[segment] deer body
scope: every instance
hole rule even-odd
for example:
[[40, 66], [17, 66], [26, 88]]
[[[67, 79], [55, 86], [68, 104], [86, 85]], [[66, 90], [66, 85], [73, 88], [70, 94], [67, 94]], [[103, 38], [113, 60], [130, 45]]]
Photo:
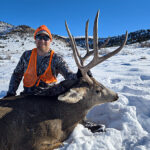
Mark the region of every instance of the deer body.
[[[96, 86], [96, 80], [94, 86], [89, 85], [82, 78], [72, 87], [65, 91], [67, 92], [61, 94], [61, 98], [58, 96], [35, 96], [31, 95], [27, 96], [18, 96], [4, 99], [0, 100], [0, 149], [7, 150], [11, 147], [11, 150], [23, 150], [27, 149], [36, 150], [52, 149], [59, 143], [63, 142], [71, 133], [75, 127], [85, 116], [89, 110], [94, 106], [105, 102], [109, 102], [117, 100], [117, 94], [104, 87], [103, 85], [97, 83]], [[68, 102], [62, 101], [65, 99], [73, 98], [78, 100], [79, 95], [81, 99], [77, 102], [67, 101]], [[73, 95], [69, 95], [71, 90], [75, 91]], [[79, 89], [81, 93], [82, 91], [82, 96], [79, 92]]]

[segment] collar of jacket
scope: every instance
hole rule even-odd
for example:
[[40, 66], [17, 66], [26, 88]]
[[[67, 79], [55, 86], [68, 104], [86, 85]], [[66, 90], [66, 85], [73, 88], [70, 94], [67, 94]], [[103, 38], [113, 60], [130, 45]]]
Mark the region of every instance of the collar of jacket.
[[[52, 49], [48, 49], [50, 50], [42, 57], [50, 56]], [[38, 53], [37, 55], [39, 56]]]

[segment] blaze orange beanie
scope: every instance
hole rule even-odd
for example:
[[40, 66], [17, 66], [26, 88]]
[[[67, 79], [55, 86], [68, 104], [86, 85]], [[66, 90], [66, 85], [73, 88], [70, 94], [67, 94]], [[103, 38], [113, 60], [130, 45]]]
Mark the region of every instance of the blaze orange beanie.
[[36, 35], [38, 32], [43, 30], [47, 32], [49, 34], [50, 40], [51, 42], [52, 40], [52, 36], [50, 31], [45, 25], [41, 25], [41, 26], [37, 28], [34, 34], [34, 38], [35, 40]]

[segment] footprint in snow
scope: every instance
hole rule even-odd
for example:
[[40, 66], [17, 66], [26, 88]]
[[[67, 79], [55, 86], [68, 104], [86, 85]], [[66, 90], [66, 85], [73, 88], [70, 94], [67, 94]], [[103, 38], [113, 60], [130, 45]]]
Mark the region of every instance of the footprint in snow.
[[112, 78], [111, 83], [114, 84], [121, 82], [121, 80], [119, 79], [113, 79]]
[[150, 76], [144, 75], [142, 75], [140, 76], [141, 80], [150, 80]]

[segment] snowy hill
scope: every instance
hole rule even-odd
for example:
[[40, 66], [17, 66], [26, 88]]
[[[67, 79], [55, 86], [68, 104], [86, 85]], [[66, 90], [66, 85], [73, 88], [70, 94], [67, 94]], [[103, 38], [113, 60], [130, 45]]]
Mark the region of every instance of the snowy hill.
[[12, 25], [4, 22], [0, 21], [0, 35], [4, 34], [12, 30], [15, 26]]
[[[2, 22], [0, 22], [0, 39], [3, 34], [3, 38], [8, 38], [6, 37], [12, 35], [16, 34], [22, 37], [25, 36], [27, 36], [32, 37], [35, 30], [32, 28], [26, 25], [14, 26], [10, 24]], [[146, 29], [148, 30], [139, 30], [134, 32], [130, 32], [128, 35], [128, 37], [127, 44], [140, 43], [146, 41], [150, 39], [150, 29]], [[109, 47], [114, 46], [119, 46], [122, 42], [125, 37], [125, 34], [121, 35], [110, 37], [110, 39], [107, 45], [105, 46]], [[76, 42], [78, 46], [85, 47], [85, 37], [83, 36], [79, 36], [81, 37], [74, 37]], [[69, 38], [67, 37], [60, 36], [58, 35], [52, 34], [54, 38], [65, 41], [65, 42], [69, 42]], [[91, 37], [89, 37], [89, 47], [92, 48], [93, 48], [93, 38]], [[108, 38], [99, 38], [99, 46], [104, 43], [104, 41]]]
[[[138, 43], [141, 42], [139, 43], [146, 41], [150, 39], [150, 29], [146, 29], [148, 30], [139, 30], [134, 32], [130, 32], [128, 35], [127, 45], [128, 44]], [[121, 35], [110, 37], [110, 39], [107, 45], [105, 46], [109, 47], [114, 46], [119, 46], [122, 42], [125, 37], [125, 34]], [[85, 37], [75, 37], [75, 38], [77, 45], [82, 46], [80, 47], [85, 47], [86, 43], [85, 45]], [[91, 36], [89, 39], [89, 47], [92, 48], [93, 48], [93, 39]], [[108, 38], [99, 38], [99, 46], [104, 43], [104, 41]]]
[[[92, 133], [86, 128], [85, 128], [80, 124], [76, 127], [69, 139], [64, 142], [64, 146], [58, 149], [61, 150], [150, 150], [150, 68], [150, 45], [149, 47], [150, 40], [142, 43], [138, 43], [127, 45], [122, 49], [120, 53], [92, 69], [93, 76], [100, 82], [106, 86], [113, 90], [119, 94], [119, 100], [113, 103], [109, 103], [101, 105], [95, 107], [88, 113], [87, 118], [92, 121], [98, 123], [106, 125], [106, 132], [102, 133]], [[18, 62], [20, 57], [25, 50], [29, 50], [35, 47], [33, 36], [33, 32], [28, 33], [28, 32], [20, 34], [15, 27], [15, 32], [11, 31], [4, 34], [0, 38], [0, 99], [5, 95], [8, 88], [10, 78], [13, 71], [15, 67]], [[54, 36], [51, 46], [56, 52], [61, 54], [67, 62], [72, 71], [74, 72], [78, 71], [76, 65], [72, 56], [72, 51], [68, 44], [65, 40], [65, 38], [55, 35]], [[103, 49], [103, 54], [107, 53], [117, 48], [118, 47], [109, 47]], [[78, 46], [79, 51], [83, 55], [85, 50], [82, 47]], [[22, 82], [17, 92], [17, 95], [23, 90]], [[1, 32], [7, 31], [10, 29], [14, 28], [13, 26], [4, 30]], [[59, 75], [58, 81], [64, 79]], [[147, 43], [147, 46], [141, 46], [145, 44], [144, 43]], [[19, 30], [23, 29], [21, 26]]]

